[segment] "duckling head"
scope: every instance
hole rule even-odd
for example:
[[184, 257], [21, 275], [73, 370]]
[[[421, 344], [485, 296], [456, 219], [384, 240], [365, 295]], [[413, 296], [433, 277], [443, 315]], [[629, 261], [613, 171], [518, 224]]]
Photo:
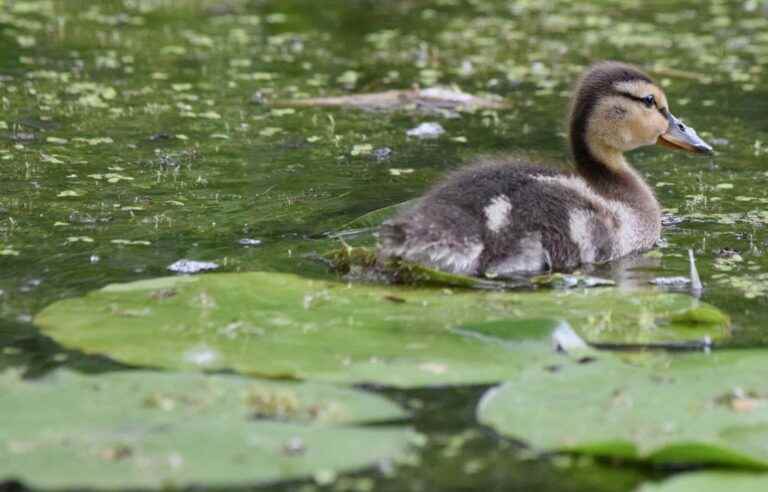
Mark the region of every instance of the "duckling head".
[[624, 160], [609, 157], [644, 146], [657, 144], [701, 154], [712, 154], [712, 148], [698, 136], [694, 129], [685, 125], [671, 113], [667, 99], [661, 88], [654, 83], [650, 77], [634, 66], [616, 62], [602, 62], [591, 67], [579, 82], [573, 101], [570, 117], [570, 132], [571, 144], [576, 161], [598, 160], [612, 168], [611, 161], [620, 162]]

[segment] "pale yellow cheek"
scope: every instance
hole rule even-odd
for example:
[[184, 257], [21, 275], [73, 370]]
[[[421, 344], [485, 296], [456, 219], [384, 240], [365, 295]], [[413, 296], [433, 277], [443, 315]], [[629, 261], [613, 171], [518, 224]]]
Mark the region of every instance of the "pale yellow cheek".
[[651, 124], [645, 120], [637, 118], [629, 122], [627, 132], [629, 135], [628, 141], [632, 147], [651, 144], [655, 142], [658, 135], [655, 125]]
[[655, 115], [649, 120], [642, 121], [644, 128], [638, 130], [638, 135], [642, 135], [644, 142], [648, 144], [651, 144], [655, 143], [660, 135], [666, 132], [668, 126], [668, 122], [664, 118], [659, 115]]

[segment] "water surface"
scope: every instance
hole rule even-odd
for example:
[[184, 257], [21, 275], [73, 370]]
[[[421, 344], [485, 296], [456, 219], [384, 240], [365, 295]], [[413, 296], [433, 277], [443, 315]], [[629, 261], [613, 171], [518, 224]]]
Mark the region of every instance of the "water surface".
[[[226, 271], [272, 270], [331, 278], [331, 273], [303, 256], [335, 245], [321, 235], [368, 211], [413, 198], [443, 174], [480, 154], [506, 153], [567, 166], [563, 118], [571, 84], [587, 64], [607, 57], [640, 64], [665, 88], [673, 110], [716, 147], [717, 156], [706, 159], [652, 148], [630, 155], [677, 224], [664, 228], [665, 244], [642, 270], [646, 275], [687, 275], [687, 249], [693, 248], [706, 289], [702, 299], [728, 311], [735, 324], [730, 346], [757, 346], [768, 341], [763, 322], [768, 311], [768, 263], [766, 259], [768, 118], [765, 66], [768, 61], [768, 16], [758, 1], [599, 1], [595, 2], [475, 0], [394, 1], [348, 0], [215, 1], [209, 0], [0, 1], [0, 104], [0, 359], [0, 367], [19, 367], [34, 375], [60, 365], [99, 371], [117, 368], [112, 361], [62, 348], [37, 332], [30, 319], [46, 304], [110, 284], [165, 275], [167, 266], [180, 258], [215, 261]], [[476, 426], [472, 412], [482, 387], [386, 393], [416, 412], [416, 426], [430, 437], [417, 469], [407, 465], [343, 478], [335, 488], [397, 490], [625, 490], [660, 473], [563, 458], [531, 460], [520, 447]], [[499, 95], [512, 103], [510, 109], [439, 116], [406, 111], [391, 113], [306, 108], [286, 111], [269, 105], [274, 100], [436, 85], [454, 85], [468, 92]], [[408, 139], [404, 131], [426, 121], [440, 121], [448, 134], [430, 142]], [[386, 160], [353, 153], [355, 145], [392, 149]], [[619, 263], [608, 267], [624, 277], [639, 275]], [[258, 246], [241, 245], [240, 239], [260, 239]]]

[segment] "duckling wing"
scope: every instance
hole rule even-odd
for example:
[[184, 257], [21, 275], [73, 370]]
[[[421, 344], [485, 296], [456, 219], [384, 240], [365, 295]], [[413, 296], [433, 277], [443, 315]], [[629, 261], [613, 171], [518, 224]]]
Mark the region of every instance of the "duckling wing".
[[379, 232], [380, 256], [397, 257], [449, 272], [470, 275], [486, 274], [504, 276], [548, 270], [568, 270], [582, 263], [601, 261], [611, 256], [610, 214], [588, 197], [560, 185], [555, 178], [568, 176], [551, 169], [493, 164], [468, 168], [451, 176], [428, 192], [419, 205], [384, 223]]

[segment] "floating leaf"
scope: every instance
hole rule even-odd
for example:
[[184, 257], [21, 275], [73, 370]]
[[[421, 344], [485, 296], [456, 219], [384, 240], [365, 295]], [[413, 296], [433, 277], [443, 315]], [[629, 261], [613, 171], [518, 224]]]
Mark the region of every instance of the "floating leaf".
[[0, 256], [19, 256], [20, 252], [10, 247], [0, 245]]
[[66, 243], [76, 243], [80, 242], [85, 243], [93, 243], [94, 239], [90, 237], [86, 236], [71, 236], [66, 239]]
[[191, 89], [193, 88], [192, 84], [188, 83], [179, 83], [175, 84], [170, 85], [174, 91], [179, 91], [179, 92], [192, 90]]
[[355, 144], [349, 154], [353, 156], [370, 155], [373, 150], [373, 146], [370, 144]]
[[205, 111], [207, 112], [200, 113], [198, 116], [202, 118], [217, 120], [222, 118], [222, 116], [218, 113], [214, 111]]
[[46, 162], [56, 164], [62, 164], [65, 162], [54, 155], [50, 155], [43, 153], [40, 154], [41, 162]]
[[270, 137], [283, 132], [283, 128], [272, 127], [269, 127], [262, 129], [259, 133], [261, 136]]
[[151, 241], [141, 240], [136, 240], [118, 239], [114, 239], [110, 241], [112, 244], [125, 245], [151, 245]]
[[741, 472], [707, 471], [681, 474], [658, 484], [647, 484], [640, 488], [638, 492], [755, 492], [768, 490], [768, 474], [745, 473]]
[[281, 117], [279, 116], [284, 116], [293, 114], [295, 113], [295, 109], [291, 108], [285, 108], [283, 109], [272, 109], [270, 113], [271, 115]]
[[415, 170], [411, 168], [390, 168], [389, 171], [390, 175], [395, 176], [401, 176], [403, 175], [412, 174]]
[[501, 433], [525, 441], [539, 451], [565, 451], [667, 464], [712, 464], [768, 468], [768, 376], [765, 360], [768, 352], [754, 350], [685, 355], [637, 367], [606, 358], [585, 365], [565, 364], [557, 370], [530, 369], [512, 380], [486, 393], [478, 408], [478, 419]]
[[[445, 384], [487, 383], [506, 379], [522, 368], [553, 357], [548, 334], [531, 335], [529, 342], [503, 347], [451, 331], [471, 323], [540, 318], [567, 320], [578, 333], [592, 333], [591, 341], [603, 339], [625, 341], [689, 336], [690, 326], [644, 326], [646, 321], [688, 309], [699, 302], [683, 295], [637, 290], [631, 295], [611, 289], [585, 291], [509, 292], [406, 288], [305, 279], [293, 275], [257, 272], [253, 273], [171, 277], [109, 286], [85, 296], [58, 302], [41, 311], [35, 320], [45, 333], [66, 346], [106, 355], [127, 363], [171, 368], [228, 369], [251, 374], [346, 382], [369, 382], [406, 387]], [[604, 314], [602, 331], [595, 329], [595, 305]], [[440, 373], [420, 369], [426, 364], [437, 364], [446, 369]], [[706, 333], [717, 334], [720, 330], [712, 328]]]
[[240, 486], [309, 477], [319, 472], [357, 469], [402, 454], [415, 434], [402, 425], [359, 427], [363, 424], [402, 418], [404, 413], [383, 398], [355, 390], [319, 384], [256, 381], [234, 376], [129, 371], [87, 376], [61, 371], [34, 382], [23, 381], [13, 372], [0, 373], [0, 412], [5, 416], [0, 437], [0, 479], [20, 479], [33, 488], [72, 489], [152, 489], [185, 488], [201, 484]]

